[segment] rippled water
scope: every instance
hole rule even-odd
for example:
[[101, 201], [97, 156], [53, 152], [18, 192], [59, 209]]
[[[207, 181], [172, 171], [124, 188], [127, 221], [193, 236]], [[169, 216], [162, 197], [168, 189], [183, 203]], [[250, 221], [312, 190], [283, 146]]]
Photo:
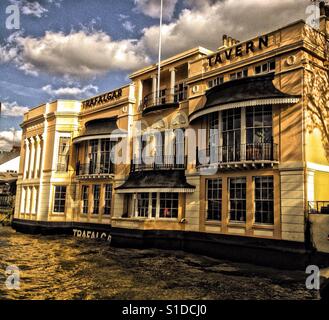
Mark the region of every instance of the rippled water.
[[[305, 289], [305, 274], [301, 272], [289, 272], [260, 267], [217, 260], [205, 257], [175, 251], [123, 249], [111, 248], [108, 243], [73, 238], [62, 236], [33, 236], [16, 233], [11, 229], [0, 227], [0, 299], [183, 299], [309, 299], [316, 298], [315, 294]], [[20, 269], [21, 285], [19, 290], [7, 290], [5, 284], [5, 268], [10, 265], [17, 265]]]

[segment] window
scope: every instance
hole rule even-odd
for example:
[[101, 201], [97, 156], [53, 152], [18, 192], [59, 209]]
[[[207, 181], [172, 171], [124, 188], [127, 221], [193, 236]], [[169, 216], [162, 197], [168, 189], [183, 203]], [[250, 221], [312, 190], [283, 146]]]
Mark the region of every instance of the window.
[[60, 137], [59, 142], [58, 158], [57, 169], [58, 172], [67, 172], [68, 170], [69, 159], [70, 141], [71, 139], [67, 137]]
[[160, 218], [178, 218], [178, 204], [179, 194], [177, 193], [160, 193]]
[[269, 61], [260, 65], [257, 65], [255, 68], [255, 74], [261, 74], [265, 73], [274, 72], [276, 67], [276, 65], [275, 60], [270, 60], [272, 61]]
[[250, 107], [246, 109], [246, 133], [247, 137], [246, 140], [247, 143], [246, 148], [246, 160], [271, 160], [273, 152], [272, 139], [272, 106], [259, 106], [257, 107]]
[[223, 126], [223, 147], [222, 154], [224, 162], [231, 162], [240, 161], [240, 155], [241, 133], [241, 109], [232, 109], [223, 111], [222, 118]]
[[229, 180], [230, 202], [229, 201], [230, 207], [229, 211], [230, 215], [230, 221], [237, 222], [245, 222], [246, 220], [246, 178], [231, 178]]
[[183, 101], [187, 99], [187, 91], [188, 87], [187, 87], [186, 83], [180, 83], [175, 85], [175, 88], [174, 93], [175, 91], [174, 98], [174, 102], [178, 102]]
[[230, 74], [230, 80], [234, 80], [243, 78], [248, 77], [248, 69], [244, 69], [241, 71], [235, 72]]
[[209, 127], [208, 134], [208, 145], [210, 157], [210, 163], [214, 163], [218, 162], [218, 156], [219, 136], [219, 116], [217, 111], [216, 113], [212, 113], [208, 118], [208, 129]]
[[152, 213], [152, 218], [156, 218], [157, 206], [157, 193], [152, 193], [151, 196]]
[[167, 93], [167, 89], [161, 89], [159, 93], [159, 102], [157, 103], [161, 104], [165, 104], [166, 102]]
[[94, 215], [98, 215], [99, 213], [100, 197], [100, 185], [94, 185], [93, 190], [93, 213]]
[[211, 88], [224, 83], [224, 78], [223, 76], [219, 76], [219, 77], [214, 78], [208, 81], [208, 87]]
[[137, 194], [137, 205], [138, 217], [140, 217], [147, 218], [149, 215], [149, 193], [141, 193]]
[[111, 151], [113, 146], [113, 142], [108, 139], [105, 139], [101, 140], [101, 154], [100, 169], [100, 173], [103, 174], [111, 174], [113, 170], [112, 171], [111, 158]]
[[89, 211], [89, 186], [82, 186], [82, 207], [83, 205], [82, 212], [83, 214], [87, 215]]
[[112, 200], [112, 194], [113, 186], [110, 184], [105, 186], [105, 202], [104, 211], [104, 215], [109, 215], [111, 214]]
[[66, 194], [66, 186], [56, 186], [55, 188], [54, 207], [54, 212], [57, 213], [65, 213]]
[[219, 221], [221, 220], [222, 202], [222, 180], [220, 179], [212, 179], [207, 181], [207, 220], [210, 221]]
[[96, 174], [97, 163], [98, 159], [98, 140], [91, 140], [90, 143], [90, 155], [89, 170], [89, 174]]
[[261, 224], [274, 224], [274, 195], [273, 176], [265, 176], [263, 177], [255, 177], [255, 222]]

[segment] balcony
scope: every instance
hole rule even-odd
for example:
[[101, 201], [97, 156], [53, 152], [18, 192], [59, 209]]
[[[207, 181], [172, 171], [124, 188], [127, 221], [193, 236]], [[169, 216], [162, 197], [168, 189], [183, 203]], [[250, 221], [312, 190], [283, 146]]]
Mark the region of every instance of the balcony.
[[308, 201], [309, 214], [322, 214], [329, 215], [329, 201], [310, 201], [309, 203]]
[[171, 90], [166, 89], [164, 90], [160, 90], [160, 93], [157, 91], [146, 95], [143, 100], [142, 105], [142, 111], [143, 115], [147, 114], [148, 113], [157, 111], [170, 108], [175, 108], [179, 106], [179, 101], [184, 99], [180, 99], [179, 94], [174, 94], [169, 91]]
[[232, 164], [236, 167], [242, 166], [245, 167], [250, 166], [254, 167], [258, 164], [262, 166], [266, 164], [271, 164], [278, 163], [278, 145], [273, 143], [263, 143], [259, 144], [249, 144], [234, 146], [219, 146], [206, 149], [198, 151], [197, 163], [197, 167], [203, 167], [211, 165], [218, 165], [222, 168], [230, 168]]
[[112, 163], [100, 164], [95, 164], [92, 162], [85, 164], [80, 164], [79, 161], [76, 165], [76, 175], [78, 179], [102, 179], [114, 174], [114, 166]]
[[153, 171], [176, 170], [186, 170], [187, 156], [169, 156], [165, 155], [165, 156], [146, 157], [142, 159], [134, 158], [131, 162], [131, 172]]

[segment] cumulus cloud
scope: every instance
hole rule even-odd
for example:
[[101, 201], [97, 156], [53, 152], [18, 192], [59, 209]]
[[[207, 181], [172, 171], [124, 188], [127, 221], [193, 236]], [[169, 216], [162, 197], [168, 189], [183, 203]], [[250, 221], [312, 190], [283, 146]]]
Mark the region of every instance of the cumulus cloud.
[[[205, 0], [201, 1], [195, 0], [186, 0], [186, 9], [183, 9], [176, 21], [163, 25], [163, 50], [164, 56], [169, 56], [190, 48], [198, 46], [203, 46], [210, 49], [217, 49], [221, 44], [221, 38], [224, 33], [242, 41], [259, 34], [271, 31], [276, 28], [292, 22], [299, 19], [305, 19], [305, 10], [307, 5], [309, 5], [309, 0], [274, 0], [270, 1], [256, 0], [240, 0], [237, 4], [237, 0]], [[141, 44], [149, 54], [155, 55], [157, 51], [157, 46], [153, 45], [158, 42], [159, 26], [152, 26], [152, 27], [144, 29]]]
[[9, 117], [19, 117], [24, 115], [24, 113], [28, 112], [29, 109], [26, 107], [21, 106], [16, 103], [18, 102], [3, 102], [1, 106], [1, 114], [0, 116]]
[[88, 85], [82, 88], [76, 87], [63, 87], [56, 89], [54, 89], [51, 85], [47, 85], [42, 88], [42, 90], [51, 96], [64, 97], [68, 96], [73, 97], [83, 97], [92, 95], [97, 93], [98, 91], [98, 86]]
[[[47, 31], [42, 37], [25, 36], [20, 33], [13, 34], [5, 47], [0, 47], [0, 62], [14, 61], [18, 67], [26, 73], [36, 76], [42, 72], [71, 79], [75, 78], [80, 79], [105, 74], [112, 71], [123, 71], [128, 72], [141, 68], [155, 60], [158, 52], [159, 27], [157, 24], [143, 29], [141, 38], [137, 40], [130, 39], [114, 40], [105, 32], [93, 30], [89, 31], [85, 28], [79, 31], [72, 31], [68, 33]], [[210, 49], [215, 50], [221, 45], [222, 37], [224, 33], [242, 41], [274, 29], [299, 19], [305, 19], [305, 10], [310, 0], [274, 0], [270, 1], [256, 0], [240, 0], [238, 4], [235, 0], [184, 0], [185, 7], [176, 19], [163, 25], [163, 59], [197, 46], [203, 46]], [[144, 0], [135, 0], [136, 9], [150, 16], [156, 16], [156, 9], [159, 5], [158, 1]], [[133, 31], [134, 27], [129, 21], [129, 16], [121, 14], [117, 17], [127, 30]], [[165, 4], [165, 9], [167, 16], [172, 16], [177, 1], [168, 0]]]
[[19, 144], [21, 140], [22, 135], [22, 131], [15, 131], [13, 128], [9, 131], [0, 131], [0, 151], [10, 151], [12, 148], [14, 143], [15, 144]]
[[134, 31], [136, 27], [132, 22], [127, 20], [128, 21], [124, 21], [122, 24], [122, 25], [124, 28], [125, 29], [129, 32], [134, 32]]
[[[149, 0], [134, 0], [135, 4], [135, 10], [136, 12], [140, 12], [147, 16], [149, 16], [153, 18], [159, 18], [160, 16], [160, 0], [159, 1]], [[178, 1], [179, 0], [164, 0], [163, 13], [163, 18], [167, 20], [169, 20], [173, 17], [176, 5]]]
[[139, 52], [136, 41], [128, 39], [126, 40], [113, 41], [110, 36], [101, 31], [93, 31], [82, 30], [78, 31], [71, 31], [68, 35], [61, 32], [46, 32], [45, 35], [39, 38], [28, 36], [17, 35], [15, 40], [19, 53], [17, 59], [17, 63], [20, 69], [24, 71], [28, 74], [37, 75], [40, 71], [58, 75], [66, 75], [79, 78], [90, 77], [106, 73], [113, 70], [130, 70], [138, 68], [147, 64], [151, 61]]
[[19, 0], [10, 0], [11, 3], [19, 6], [20, 10], [22, 14], [36, 17], [41, 18], [44, 14], [48, 12], [48, 10], [44, 7], [37, 1]]
[[13, 60], [17, 55], [17, 51], [15, 47], [11, 47], [11, 46], [7, 44], [8, 45], [1, 46], [0, 44], [0, 64], [5, 63], [7, 63]]

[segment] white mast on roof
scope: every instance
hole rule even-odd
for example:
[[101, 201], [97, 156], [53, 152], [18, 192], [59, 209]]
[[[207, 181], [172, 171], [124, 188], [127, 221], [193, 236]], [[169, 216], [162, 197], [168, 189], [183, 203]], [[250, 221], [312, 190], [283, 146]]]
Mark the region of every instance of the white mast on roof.
[[158, 66], [158, 75], [157, 92], [156, 96], [157, 100], [157, 103], [159, 103], [160, 93], [160, 88], [161, 74], [160, 76], [161, 70], [161, 65], [162, 47], [162, 32], [163, 14], [163, 0], [159, 0], [161, 1], [160, 8], [160, 18], [159, 37], [159, 47]]

